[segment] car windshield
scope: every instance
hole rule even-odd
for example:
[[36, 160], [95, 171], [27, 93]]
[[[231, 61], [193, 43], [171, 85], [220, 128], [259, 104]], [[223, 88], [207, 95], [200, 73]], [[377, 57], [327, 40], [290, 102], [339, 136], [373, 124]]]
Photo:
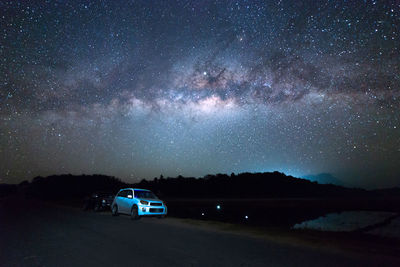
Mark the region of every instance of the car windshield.
[[147, 198], [154, 199], [158, 198], [154, 195], [154, 193], [150, 191], [137, 190], [134, 190], [135, 197], [138, 198]]

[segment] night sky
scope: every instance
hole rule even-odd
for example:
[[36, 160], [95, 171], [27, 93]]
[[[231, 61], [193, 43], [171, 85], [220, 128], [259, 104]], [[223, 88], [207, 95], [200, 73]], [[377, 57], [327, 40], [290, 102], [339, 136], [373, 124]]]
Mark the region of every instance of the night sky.
[[116, 176], [128, 182], [159, 176], [201, 176], [215, 173], [279, 171], [296, 176], [329, 172], [346, 184], [370, 188], [400, 185], [400, 1], [296, 1], [103, 1], [61, 1], [0, 1], [0, 182], [17, 183], [38, 175], [98, 173]]

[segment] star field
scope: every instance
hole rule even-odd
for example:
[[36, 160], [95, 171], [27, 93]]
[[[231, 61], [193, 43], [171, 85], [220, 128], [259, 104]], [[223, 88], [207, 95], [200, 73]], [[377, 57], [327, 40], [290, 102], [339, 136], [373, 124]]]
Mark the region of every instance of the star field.
[[400, 170], [400, 19], [400, 3], [396, 1], [173, 1], [61, 1], [2, 1], [0, 20], [0, 182], [16, 183], [35, 176], [63, 173], [99, 173], [117, 176], [129, 182], [156, 176], [202, 176], [209, 173], [280, 171], [296, 176], [321, 173], [332, 173], [346, 185], [368, 187], [399, 186]]

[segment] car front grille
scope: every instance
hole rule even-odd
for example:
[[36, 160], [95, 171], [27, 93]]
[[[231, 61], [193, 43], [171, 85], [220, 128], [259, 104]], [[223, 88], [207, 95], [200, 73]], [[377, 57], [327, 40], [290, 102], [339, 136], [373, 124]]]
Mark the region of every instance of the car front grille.
[[151, 208], [150, 207], [149, 212], [158, 213], [163, 212], [163, 209], [161, 208]]
[[162, 206], [162, 203], [153, 202], [149, 204], [151, 205], [149, 206]]

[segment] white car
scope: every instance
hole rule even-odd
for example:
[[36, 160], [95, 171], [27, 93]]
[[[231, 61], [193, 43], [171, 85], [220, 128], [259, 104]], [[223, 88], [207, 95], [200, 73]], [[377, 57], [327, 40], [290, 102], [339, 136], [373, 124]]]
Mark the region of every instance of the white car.
[[162, 218], [166, 216], [167, 212], [167, 207], [164, 202], [157, 197], [154, 193], [149, 190], [144, 189], [130, 188], [124, 188], [126, 189], [121, 189], [115, 197], [111, 206], [112, 214], [114, 216], [121, 214], [127, 214], [131, 216], [131, 219], [135, 220], [140, 218], [140, 216], [156, 216]]

